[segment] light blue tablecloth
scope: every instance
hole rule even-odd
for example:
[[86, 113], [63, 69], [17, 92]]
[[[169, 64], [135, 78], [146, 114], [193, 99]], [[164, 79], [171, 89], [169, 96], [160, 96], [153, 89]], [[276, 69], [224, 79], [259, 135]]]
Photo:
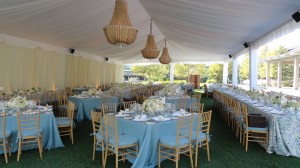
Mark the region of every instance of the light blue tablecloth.
[[[43, 148], [49, 150], [55, 148], [64, 147], [60, 137], [56, 121], [54, 116], [53, 113], [49, 113], [51, 114], [41, 114], [41, 116], [40, 125], [43, 130], [43, 139], [42, 137]], [[7, 116], [6, 123], [6, 128], [7, 130], [11, 130], [12, 133], [11, 138], [11, 142], [12, 152], [16, 152], [18, 149], [17, 132], [18, 134], [18, 124], [17, 117], [15, 116]], [[26, 147], [22, 147], [22, 150], [37, 148], [37, 146], [24, 146]], [[1, 148], [0, 151], [1, 155], [3, 152], [3, 148]]]
[[[137, 158], [135, 159], [132, 158], [128, 160], [132, 163], [133, 163], [132, 168], [152, 168], [156, 166], [154, 165], [158, 165], [158, 147], [159, 139], [163, 136], [171, 134], [176, 134], [177, 122], [177, 120], [166, 121], [162, 122], [152, 125], [147, 125], [143, 122], [136, 122], [131, 120], [127, 120], [119, 118], [118, 121], [118, 133], [120, 134], [124, 133], [125, 134], [134, 136], [138, 138], [139, 140], [139, 154]], [[198, 116], [198, 114], [194, 114], [194, 125], [193, 130], [196, 130], [197, 126]]]
[[[68, 98], [70, 99], [69, 100], [75, 103], [78, 108], [77, 117], [76, 115], [77, 121], [82, 121], [86, 119], [89, 120], [91, 120], [91, 115], [90, 111], [96, 108], [100, 108], [101, 110], [101, 98], [80, 98], [72, 96]], [[114, 102], [118, 103], [118, 97], [114, 97], [113, 100], [113, 104]]]

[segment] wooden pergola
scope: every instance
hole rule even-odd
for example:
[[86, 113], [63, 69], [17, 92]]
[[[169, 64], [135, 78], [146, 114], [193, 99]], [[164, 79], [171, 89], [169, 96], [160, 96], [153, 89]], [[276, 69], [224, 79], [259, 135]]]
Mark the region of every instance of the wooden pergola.
[[281, 88], [282, 84], [282, 68], [283, 64], [294, 64], [293, 86], [293, 89], [297, 90], [300, 89], [299, 82], [299, 77], [300, 77], [299, 73], [300, 55], [300, 48], [299, 48], [289, 51], [288, 53], [276, 56], [267, 58], [260, 61], [261, 63], [265, 62], [266, 64], [266, 86], [270, 86], [270, 64], [272, 64], [277, 63], [278, 64], [277, 87], [280, 88]]

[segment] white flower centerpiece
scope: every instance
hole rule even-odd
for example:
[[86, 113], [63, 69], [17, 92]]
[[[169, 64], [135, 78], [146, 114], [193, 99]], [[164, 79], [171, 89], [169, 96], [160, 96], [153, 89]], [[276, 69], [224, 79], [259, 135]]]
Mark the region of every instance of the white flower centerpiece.
[[87, 93], [87, 94], [91, 96], [95, 96], [97, 92], [98, 91], [94, 88], [92, 88], [88, 90]]
[[8, 101], [7, 103], [7, 107], [10, 108], [25, 108], [27, 105], [26, 97], [23, 97], [20, 96], [13, 98]]
[[142, 105], [142, 110], [143, 112], [147, 112], [152, 115], [153, 115], [158, 112], [160, 112], [164, 110], [164, 104], [162, 100], [156, 99], [147, 99]]

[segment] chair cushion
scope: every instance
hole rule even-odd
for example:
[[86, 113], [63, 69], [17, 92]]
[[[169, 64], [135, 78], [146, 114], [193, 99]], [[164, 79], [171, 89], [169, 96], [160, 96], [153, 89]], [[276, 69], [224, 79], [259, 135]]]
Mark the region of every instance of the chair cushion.
[[38, 137], [42, 135], [40, 134], [44, 131], [42, 130], [44, 129], [40, 128], [37, 130], [22, 130], [21, 137], [22, 135], [21, 139], [23, 139], [25, 137], [34, 136]]
[[[138, 139], [136, 137], [128, 135], [118, 135], [118, 146], [125, 146], [139, 142], [138, 141]], [[109, 139], [109, 143], [114, 144], [112, 145], [116, 145], [115, 143], [115, 139]]]
[[200, 132], [199, 131], [198, 137], [196, 140], [197, 131], [192, 131], [192, 140], [194, 141], [198, 140], [199, 141], [206, 139], [206, 133]]
[[57, 117], [55, 118], [58, 126], [67, 126], [71, 125], [71, 122], [69, 118], [67, 117]]
[[[160, 144], [171, 146], [176, 146], [176, 135], [167, 135], [160, 138]], [[182, 146], [188, 144], [189, 140], [186, 138], [180, 138], [179, 142], [179, 146]]]
[[67, 110], [68, 106], [67, 104], [66, 105], [62, 105], [58, 107], [61, 109]]
[[11, 135], [11, 131], [10, 130], [6, 130], [5, 132], [5, 136], [3, 136], [3, 132], [1, 130], [0, 133], [0, 139], [7, 138]]
[[[262, 128], [256, 127], [248, 127], [248, 129], [246, 130], [251, 131], [268, 131], [268, 128], [266, 127]], [[246, 126], [247, 125], [243, 124], [243, 127], [246, 128]]]
[[102, 141], [103, 139], [104, 141], [104, 137], [99, 133], [101, 132], [97, 132], [96, 134], [96, 138]]

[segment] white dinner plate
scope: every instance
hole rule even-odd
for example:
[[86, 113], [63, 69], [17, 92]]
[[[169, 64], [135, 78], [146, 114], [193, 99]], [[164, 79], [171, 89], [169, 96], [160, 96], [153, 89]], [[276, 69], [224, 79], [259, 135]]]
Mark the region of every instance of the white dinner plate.
[[143, 122], [144, 121], [148, 121], [150, 119], [146, 118], [142, 119], [135, 118], [132, 120], [136, 121], [140, 121]]
[[145, 122], [145, 124], [150, 125], [152, 125], [156, 123], [157, 122]]

